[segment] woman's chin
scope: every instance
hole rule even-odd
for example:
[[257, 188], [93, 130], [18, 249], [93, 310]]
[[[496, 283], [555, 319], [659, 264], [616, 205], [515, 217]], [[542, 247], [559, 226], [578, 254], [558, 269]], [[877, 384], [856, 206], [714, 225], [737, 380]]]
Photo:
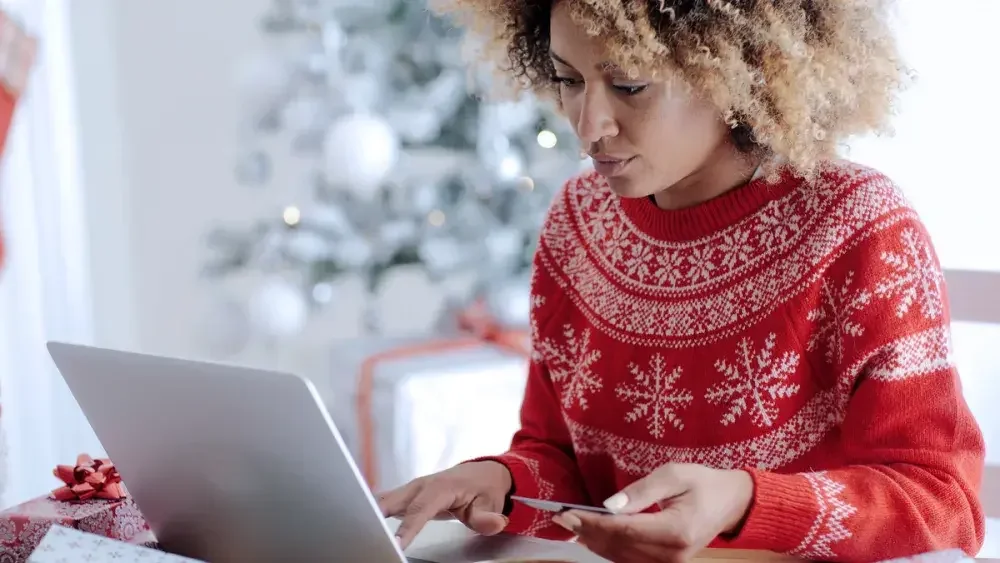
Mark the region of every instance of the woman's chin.
[[622, 176], [607, 177], [606, 180], [612, 192], [620, 197], [627, 198], [640, 198], [647, 197], [656, 190], [648, 190], [648, 183], [639, 181], [623, 174]]

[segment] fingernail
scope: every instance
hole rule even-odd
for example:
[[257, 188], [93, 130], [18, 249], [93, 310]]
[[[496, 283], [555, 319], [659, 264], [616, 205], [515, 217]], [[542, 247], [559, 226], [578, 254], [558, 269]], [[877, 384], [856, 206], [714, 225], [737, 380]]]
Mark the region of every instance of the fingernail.
[[510, 519], [505, 515], [500, 514], [505, 523], [505, 527], [509, 525], [510, 523]]
[[604, 506], [609, 510], [616, 512], [622, 510], [628, 504], [629, 500], [627, 496], [623, 493], [618, 493], [604, 501]]
[[553, 522], [571, 532], [576, 533], [582, 523], [578, 517], [570, 513], [561, 513], [553, 517]]

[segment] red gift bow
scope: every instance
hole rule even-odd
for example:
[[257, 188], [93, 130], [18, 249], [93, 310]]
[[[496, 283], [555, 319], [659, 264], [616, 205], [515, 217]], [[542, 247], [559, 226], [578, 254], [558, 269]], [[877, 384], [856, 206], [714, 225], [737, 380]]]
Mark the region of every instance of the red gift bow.
[[117, 470], [109, 459], [93, 459], [88, 455], [82, 454], [78, 456], [76, 466], [58, 465], [52, 473], [66, 485], [52, 491], [52, 497], [59, 501], [86, 500], [94, 498], [117, 500], [124, 498], [125, 494], [121, 484], [121, 478]]

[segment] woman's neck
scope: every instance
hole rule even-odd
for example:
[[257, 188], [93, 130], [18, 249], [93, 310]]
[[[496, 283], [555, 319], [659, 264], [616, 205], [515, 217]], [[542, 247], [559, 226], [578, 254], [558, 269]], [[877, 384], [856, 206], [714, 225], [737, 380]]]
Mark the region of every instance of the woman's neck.
[[761, 162], [759, 158], [740, 153], [731, 143], [727, 142], [721, 144], [706, 161], [704, 165], [688, 176], [671, 186], [654, 194], [652, 198], [659, 209], [672, 210], [692, 207], [717, 197], [727, 192], [750, 182]]

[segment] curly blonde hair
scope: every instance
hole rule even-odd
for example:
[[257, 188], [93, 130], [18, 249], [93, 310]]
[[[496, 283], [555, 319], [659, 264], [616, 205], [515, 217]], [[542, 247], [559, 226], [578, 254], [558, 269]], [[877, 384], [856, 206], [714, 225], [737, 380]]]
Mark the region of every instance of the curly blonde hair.
[[736, 146], [745, 151], [759, 151], [767, 163], [781, 163], [809, 176], [820, 160], [837, 157], [837, 150], [850, 136], [891, 132], [889, 123], [898, 94], [910, 79], [890, 31], [891, 0], [431, 0], [433, 10], [456, 17], [479, 43], [474, 51], [499, 69], [512, 85], [558, 99], [550, 54], [549, 23], [554, 2], [569, 1], [573, 20], [590, 35], [605, 41], [610, 58], [633, 79], [641, 73], [673, 72], [712, 101], [731, 128]]

